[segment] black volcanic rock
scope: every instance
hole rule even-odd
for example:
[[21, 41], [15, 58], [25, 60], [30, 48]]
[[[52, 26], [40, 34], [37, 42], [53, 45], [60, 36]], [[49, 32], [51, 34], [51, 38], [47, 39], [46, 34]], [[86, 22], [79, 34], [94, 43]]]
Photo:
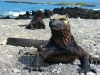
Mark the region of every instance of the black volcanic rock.
[[[78, 18], [78, 17], [86, 19], [100, 19], [100, 10], [94, 11], [96, 10], [89, 9], [91, 10], [77, 7], [71, 8], [73, 7], [65, 7], [67, 8], [62, 7], [60, 8], [54, 8], [53, 11], [49, 10], [44, 10], [43, 14], [44, 14], [43, 18], [48, 18], [53, 14], [60, 14], [61, 15], [68, 14], [69, 18]], [[31, 13], [28, 11], [27, 10], [25, 14], [19, 14], [19, 16], [14, 19], [30, 19], [30, 16], [33, 17], [36, 15], [36, 12], [32, 10]], [[6, 17], [2, 17], [2, 19], [11, 19], [11, 17], [7, 16]]]
[[2, 19], [11, 19], [10, 16], [5, 16], [7, 17], [3, 17]]
[[42, 18], [49, 18], [53, 13], [53, 12], [49, 10], [45, 10], [44, 13], [44, 17]]
[[33, 17], [36, 13], [36, 12], [32, 10], [32, 15]]
[[53, 11], [54, 14], [62, 14], [60, 15], [68, 13], [66, 14], [68, 14], [70, 18], [78, 18], [78, 17], [86, 19], [100, 19], [100, 10], [96, 11], [91, 9], [91, 10], [86, 9], [82, 8], [74, 7], [75, 8], [71, 8], [69, 7], [65, 8], [61, 7], [63, 8], [55, 8]]
[[25, 14], [19, 14], [19, 16], [14, 19], [30, 19], [30, 16], [32, 16], [29, 11], [28, 12], [27, 10]]

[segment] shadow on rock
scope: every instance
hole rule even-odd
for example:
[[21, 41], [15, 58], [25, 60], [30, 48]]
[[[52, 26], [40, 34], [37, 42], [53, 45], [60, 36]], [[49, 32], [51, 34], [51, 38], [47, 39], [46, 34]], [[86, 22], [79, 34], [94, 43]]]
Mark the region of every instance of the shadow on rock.
[[[27, 66], [32, 66], [34, 61], [35, 55], [24, 55], [20, 57], [19, 57], [18, 61]], [[50, 66], [55, 63], [51, 63], [43, 62], [41, 66], [41, 67], [45, 67]]]

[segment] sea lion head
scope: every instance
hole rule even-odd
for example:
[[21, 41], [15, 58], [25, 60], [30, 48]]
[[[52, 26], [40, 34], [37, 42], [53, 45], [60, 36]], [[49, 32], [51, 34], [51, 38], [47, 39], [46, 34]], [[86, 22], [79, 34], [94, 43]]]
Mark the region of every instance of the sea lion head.
[[49, 26], [51, 29], [52, 30], [63, 30], [69, 26], [69, 21], [67, 15], [65, 15], [53, 14], [50, 18]]

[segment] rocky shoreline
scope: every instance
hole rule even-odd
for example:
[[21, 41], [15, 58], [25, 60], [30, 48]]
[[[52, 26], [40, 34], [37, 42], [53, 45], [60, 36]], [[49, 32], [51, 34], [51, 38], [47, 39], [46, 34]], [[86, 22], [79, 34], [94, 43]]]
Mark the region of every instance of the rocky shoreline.
[[[55, 8], [51, 11], [52, 10], [46, 9], [44, 10], [44, 14], [43, 18], [51, 18], [49, 17], [53, 14], [60, 14], [61, 15], [68, 14], [68, 17], [71, 18], [78, 18], [79, 17], [85, 19], [100, 19], [100, 10], [96, 10], [96, 11], [91, 9], [91, 10], [83, 8], [75, 7], [74, 8], [70, 7], [65, 7], [67, 8], [62, 7], [60, 8]], [[33, 10], [31, 11], [26, 11], [26, 13], [24, 14], [18, 14], [20, 15], [14, 18], [10, 17], [9, 15], [4, 17], [1, 17], [0, 19], [29, 19], [33, 17], [34, 17], [34, 16], [36, 13], [37, 12]], [[73, 12], [74, 12], [74, 13], [73, 14]]]
[[[23, 55], [23, 52], [33, 51], [37, 49], [33, 47], [24, 47], [16, 46], [6, 45], [6, 42], [8, 37], [23, 38], [34, 39], [45, 40], [49, 40], [50, 36], [51, 36], [51, 32], [49, 26], [49, 18], [44, 18], [46, 19], [43, 19], [46, 25], [46, 29], [31, 30], [25, 29], [25, 27], [21, 25], [28, 25], [31, 20], [32, 19], [22, 19], [18, 20], [12, 19], [0, 19], [0, 52], [0, 75], [80, 75], [77, 72], [78, 67], [79, 69], [79, 62], [80, 61], [76, 60], [73, 65], [73, 63], [69, 64], [57, 63], [59, 64], [53, 64], [43, 63], [43, 66], [41, 67], [43, 70], [43, 72], [39, 72], [33, 71], [30, 73], [26, 70], [22, 70], [24, 66], [30, 66], [32, 64], [34, 57], [35, 56]], [[74, 34], [75, 39], [79, 45], [91, 54], [100, 56], [100, 19], [89, 19], [73, 18], [69, 18], [72, 32], [73, 36]], [[92, 67], [97, 70], [97, 75], [100, 75], [100, 65], [97, 65], [91, 64], [91, 68]], [[89, 72], [88, 75], [94, 75], [96, 74], [92, 74], [94, 73]], [[19, 51], [22, 51], [22, 54], [19, 54]]]

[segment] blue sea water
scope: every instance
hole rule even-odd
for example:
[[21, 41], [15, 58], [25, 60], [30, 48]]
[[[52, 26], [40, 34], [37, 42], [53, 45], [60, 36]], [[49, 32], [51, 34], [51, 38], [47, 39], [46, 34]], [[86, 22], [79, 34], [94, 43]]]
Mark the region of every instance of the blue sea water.
[[[40, 9], [45, 10], [46, 9], [53, 10], [55, 8], [59, 8], [64, 7], [64, 8], [68, 7], [72, 7], [73, 6], [59, 5], [55, 5], [41, 4], [34, 4], [20, 3], [14, 3], [4, 2], [0, 2], [0, 17], [4, 17], [8, 15], [11, 17], [15, 17], [19, 15], [19, 14], [23, 14], [27, 11], [30, 11], [30, 13], [33, 9], [35, 11]], [[86, 6], [80, 7], [83, 8], [96, 10], [100, 10], [100, 5], [96, 5], [96, 7], [91, 7], [87, 6], [89, 7]]]

